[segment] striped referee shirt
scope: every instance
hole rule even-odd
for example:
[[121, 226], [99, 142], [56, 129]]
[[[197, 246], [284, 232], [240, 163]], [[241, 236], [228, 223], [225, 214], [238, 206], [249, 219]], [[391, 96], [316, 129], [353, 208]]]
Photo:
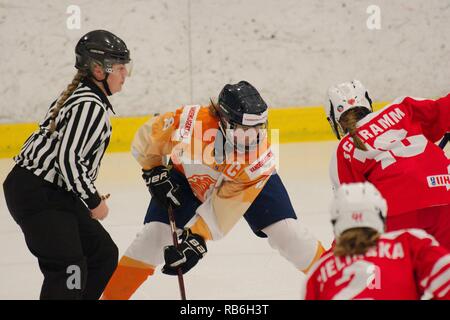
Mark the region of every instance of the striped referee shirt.
[[85, 77], [74, 92], [66, 101], [55, 119], [56, 129], [54, 133], [49, 133], [51, 111], [56, 105], [56, 101], [52, 103], [43, 121], [39, 124], [39, 128], [26, 140], [19, 154], [13, 159], [18, 165], [27, 169], [43, 179], [73, 192], [84, 201], [89, 208], [95, 208], [100, 203], [101, 199], [94, 185], [102, 158], [109, 143], [112, 130], [109, 117], [113, 109], [105, 94], [90, 80]]

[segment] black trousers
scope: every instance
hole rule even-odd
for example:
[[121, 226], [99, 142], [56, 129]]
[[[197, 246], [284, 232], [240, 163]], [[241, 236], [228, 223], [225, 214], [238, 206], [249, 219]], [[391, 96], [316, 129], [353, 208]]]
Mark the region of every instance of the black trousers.
[[108, 233], [97, 220], [90, 218], [90, 211], [76, 195], [46, 181], [23, 168], [15, 166], [8, 176], [3, 184], [6, 202], [11, 215], [21, 228], [24, 234], [26, 243], [32, 254], [38, 258], [40, 269], [44, 276], [44, 279], [40, 295], [40, 299], [99, 299], [109, 279], [117, 266], [118, 256], [118, 249]]

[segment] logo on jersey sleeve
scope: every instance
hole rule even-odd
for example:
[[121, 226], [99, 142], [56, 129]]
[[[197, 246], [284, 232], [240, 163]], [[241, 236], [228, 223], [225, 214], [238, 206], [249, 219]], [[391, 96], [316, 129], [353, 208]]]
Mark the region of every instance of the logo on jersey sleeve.
[[166, 130], [171, 127], [174, 123], [174, 119], [175, 118], [172, 117], [164, 119], [163, 131], [164, 130]]
[[427, 177], [428, 185], [430, 188], [435, 187], [446, 187], [447, 191], [450, 190], [450, 164], [447, 169], [449, 174], [438, 175], [430, 176]]
[[275, 158], [273, 153], [271, 149], [270, 148], [260, 156], [255, 162], [245, 169], [245, 171], [251, 180], [253, 180], [265, 173], [266, 173], [275, 166]]
[[429, 176], [427, 177], [428, 185], [430, 188], [435, 187], [446, 187], [447, 190], [450, 190], [450, 174], [446, 174], [448, 175], [441, 175]]
[[191, 106], [185, 106], [182, 113], [179, 127], [175, 134], [174, 141], [182, 141], [185, 143], [189, 143], [192, 135], [195, 120], [200, 109], [200, 105], [195, 105]]

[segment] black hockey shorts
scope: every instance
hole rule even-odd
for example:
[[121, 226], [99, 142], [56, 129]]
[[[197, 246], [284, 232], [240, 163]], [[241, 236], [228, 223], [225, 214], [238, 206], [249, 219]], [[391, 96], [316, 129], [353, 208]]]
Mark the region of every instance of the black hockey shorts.
[[[260, 237], [267, 237], [261, 230], [270, 225], [278, 221], [289, 218], [297, 219], [297, 217], [286, 190], [278, 174], [274, 173], [269, 179], [259, 194], [244, 215], [244, 217], [254, 233]], [[183, 204], [181, 208], [174, 209], [174, 215], [177, 227], [182, 228], [195, 214], [196, 210], [201, 204], [194, 194], [185, 176], [173, 168], [170, 172], [171, 180], [179, 185], [182, 190], [182, 194], [181, 203]], [[155, 199], [151, 199], [145, 218], [144, 223], [155, 221], [161, 222], [169, 224], [167, 210], [162, 206]]]
[[3, 185], [7, 205], [11, 215], [23, 231], [26, 243], [32, 254], [38, 258], [40, 268], [44, 276], [40, 299], [98, 299], [117, 265], [118, 257], [118, 249], [110, 236], [100, 223], [90, 217], [90, 211], [76, 195], [46, 181], [23, 168], [15, 166], [8, 176]]

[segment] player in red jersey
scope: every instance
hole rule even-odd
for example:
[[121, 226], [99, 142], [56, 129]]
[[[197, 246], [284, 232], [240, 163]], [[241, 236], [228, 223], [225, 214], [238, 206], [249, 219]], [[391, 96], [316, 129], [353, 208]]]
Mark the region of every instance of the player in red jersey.
[[343, 183], [361, 182], [368, 181], [373, 183], [387, 201], [389, 209], [387, 215], [387, 231], [409, 228], [422, 228], [432, 235], [449, 250], [450, 243], [450, 161], [442, 150], [435, 143], [443, 137], [446, 132], [450, 131], [450, 95], [436, 100], [422, 100], [409, 97], [399, 98], [379, 111], [372, 113], [372, 103], [367, 91], [359, 81], [355, 80], [331, 87], [328, 92], [329, 102], [325, 107], [329, 122], [337, 138], [341, 140], [331, 162], [330, 173], [335, 188]]
[[372, 184], [365, 182], [361, 183], [344, 184], [338, 188], [331, 206], [332, 222], [336, 239], [336, 245], [334, 249], [326, 254], [314, 265], [309, 274], [304, 292], [306, 300], [314, 300], [373, 299], [382, 300], [395, 299], [399, 300], [430, 299], [450, 299], [450, 252], [438, 244], [435, 239], [424, 231], [419, 229], [407, 229], [384, 233], [384, 219], [387, 209], [386, 201]]

